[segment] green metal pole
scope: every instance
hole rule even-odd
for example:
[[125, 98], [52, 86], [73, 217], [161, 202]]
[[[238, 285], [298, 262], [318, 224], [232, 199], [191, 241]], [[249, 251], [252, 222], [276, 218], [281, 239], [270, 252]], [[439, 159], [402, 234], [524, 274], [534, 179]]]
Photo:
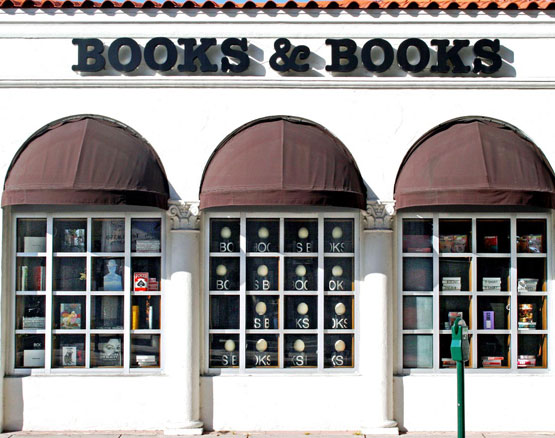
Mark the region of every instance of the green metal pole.
[[457, 397], [458, 419], [458, 438], [465, 438], [465, 413], [464, 390], [464, 361], [456, 361], [457, 371]]

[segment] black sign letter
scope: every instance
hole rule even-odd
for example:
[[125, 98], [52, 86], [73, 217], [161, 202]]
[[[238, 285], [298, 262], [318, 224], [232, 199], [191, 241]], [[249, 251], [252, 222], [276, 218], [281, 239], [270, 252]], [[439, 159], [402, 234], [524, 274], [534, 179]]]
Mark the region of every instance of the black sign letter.
[[[332, 49], [332, 58], [331, 65], [326, 65], [326, 71], [337, 72], [350, 72], [356, 69], [358, 64], [358, 60], [355, 54], [357, 46], [353, 40], [349, 39], [326, 39], [326, 45], [331, 45]], [[340, 62], [343, 60], [347, 61], [344, 63]]]
[[[429, 49], [425, 42], [417, 38], [410, 38], [400, 43], [397, 54], [397, 59], [399, 64], [404, 71], [416, 73], [422, 71], [428, 64], [430, 56]], [[408, 51], [410, 47], [416, 48], [419, 53], [420, 58], [418, 64], [411, 64], [408, 60]]]
[[[364, 45], [361, 51], [361, 60], [366, 69], [371, 72], [382, 73], [391, 67], [394, 59], [394, 52], [390, 43], [385, 40], [380, 38], [377, 38], [367, 41]], [[376, 65], [372, 60], [371, 52], [374, 47], [380, 48], [383, 53], [383, 60], [380, 65]]]
[[197, 67], [194, 62], [197, 58], [200, 62], [200, 72], [215, 72], [218, 70], [218, 66], [211, 63], [206, 53], [207, 50], [212, 46], [216, 45], [216, 38], [200, 38], [200, 45], [196, 48], [196, 39], [192, 38], [178, 38], [178, 44], [184, 46], [184, 63], [178, 66], [178, 70], [181, 72], [193, 72], [197, 71]]
[[[498, 53], [500, 49], [500, 44], [498, 39], [493, 40], [485, 39], [481, 39], [475, 43], [473, 49], [474, 53], [477, 57], [474, 61], [474, 67], [473, 71], [476, 73], [482, 72], [486, 74], [491, 74], [496, 72], [502, 67], [502, 58]], [[482, 59], [486, 60], [488, 63], [484, 63]]]
[[[250, 59], [247, 53], [248, 47], [246, 38], [227, 38], [222, 42], [221, 49], [223, 55], [225, 55], [221, 60], [221, 68], [222, 72], [240, 73], [246, 71], [250, 64]], [[232, 57], [238, 60], [237, 64], [233, 64], [230, 62], [228, 57]], [[240, 50], [233, 48], [233, 46], [238, 46]]]
[[306, 46], [303, 45], [293, 48], [290, 55], [288, 55], [292, 45], [287, 38], [278, 38], [274, 43], [275, 52], [270, 59], [270, 65], [275, 71], [282, 72], [287, 72], [291, 70], [298, 72], [305, 72], [309, 70], [310, 65], [306, 63], [302, 64], [297, 64], [297, 59], [302, 60], [306, 60], [310, 55], [310, 49]]
[[[167, 71], [171, 70], [177, 61], [177, 50], [172, 41], [167, 38], [159, 37], [150, 40], [146, 45], [144, 51], [144, 58], [146, 63], [152, 70]], [[166, 60], [162, 63], [157, 62], [154, 55], [156, 49], [159, 45], [165, 47], [166, 55]]]
[[[123, 72], [130, 72], [136, 69], [140, 65], [142, 57], [141, 54], [141, 50], [137, 42], [130, 38], [117, 38], [110, 46], [108, 52], [109, 63], [118, 71]], [[120, 62], [119, 55], [120, 49], [126, 45], [130, 50], [131, 55], [128, 63], [124, 64]]]
[[465, 65], [459, 55], [459, 51], [463, 48], [469, 46], [469, 40], [459, 40], [455, 39], [453, 42], [453, 47], [449, 48], [449, 40], [445, 39], [442, 40], [434, 39], [431, 42], [432, 45], [438, 46], [438, 54], [437, 65], [432, 66], [431, 71], [435, 73], [448, 73], [450, 69], [448, 62], [449, 60], [453, 68], [452, 73], [467, 73], [470, 71], [470, 67]]
[[[104, 46], [101, 40], [94, 38], [89, 39], [72, 39], [72, 43], [78, 46], [78, 64], [72, 66], [72, 71], [91, 72], [97, 72], [103, 70], [105, 67], [105, 60], [102, 54], [104, 50]], [[93, 60], [93, 62], [89, 64], [88, 60]]]

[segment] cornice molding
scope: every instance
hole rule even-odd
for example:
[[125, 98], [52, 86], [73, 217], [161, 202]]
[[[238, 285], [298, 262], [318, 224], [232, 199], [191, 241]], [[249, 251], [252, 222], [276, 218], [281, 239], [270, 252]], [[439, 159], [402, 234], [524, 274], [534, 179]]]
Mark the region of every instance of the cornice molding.
[[363, 224], [365, 230], [392, 230], [393, 226], [393, 221], [395, 212], [394, 207], [394, 201], [367, 201], [367, 207], [365, 212], [363, 212]]
[[198, 231], [200, 227], [200, 219], [199, 202], [189, 202], [170, 200], [169, 203], [169, 208], [167, 213], [170, 223], [170, 231], [185, 230], [191, 230]]

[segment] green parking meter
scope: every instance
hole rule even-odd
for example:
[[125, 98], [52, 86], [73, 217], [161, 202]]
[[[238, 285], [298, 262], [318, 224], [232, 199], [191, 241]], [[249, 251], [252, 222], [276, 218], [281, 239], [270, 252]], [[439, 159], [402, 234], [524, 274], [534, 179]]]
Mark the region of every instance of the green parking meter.
[[454, 322], [452, 328], [451, 355], [453, 360], [456, 361], [457, 371], [457, 396], [458, 418], [458, 438], [464, 438], [465, 436], [464, 398], [464, 362], [469, 360], [469, 352], [470, 352], [468, 336], [468, 328], [465, 322], [459, 317]]

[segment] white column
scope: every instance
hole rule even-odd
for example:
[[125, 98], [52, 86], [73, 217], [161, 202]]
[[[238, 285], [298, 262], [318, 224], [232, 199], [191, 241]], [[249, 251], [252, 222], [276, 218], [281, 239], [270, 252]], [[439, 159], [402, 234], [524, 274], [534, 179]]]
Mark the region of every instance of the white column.
[[169, 378], [168, 395], [169, 419], [165, 431], [165, 435], [201, 435], [203, 430], [203, 424], [199, 420], [199, 277], [200, 239], [199, 230], [188, 222], [183, 221], [184, 207], [188, 213], [191, 206], [181, 207], [179, 218], [171, 217], [168, 247], [168, 263], [167, 270], [170, 286], [165, 299], [164, 324], [163, 336], [165, 336], [165, 364], [164, 369]]
[[395, 435], [399, 433], [396, 421], [393, 420], [393, 342], [392, 330], [393, 256], [393, 233], [391, 229], [391, 218], [384, 220], [386, 209], [380, 209], [382, 216], [381, 220], [369, 206], [369, 213], [374, 216], [366, 218], [367, 227], [363, 232], [361, 243], [362, 247], [360, 304], [361, 334], [360, 338], [361, 370], [367, 383], [365, 387], [369, 399], [366, 420], [362, 432], [366, 434]]

